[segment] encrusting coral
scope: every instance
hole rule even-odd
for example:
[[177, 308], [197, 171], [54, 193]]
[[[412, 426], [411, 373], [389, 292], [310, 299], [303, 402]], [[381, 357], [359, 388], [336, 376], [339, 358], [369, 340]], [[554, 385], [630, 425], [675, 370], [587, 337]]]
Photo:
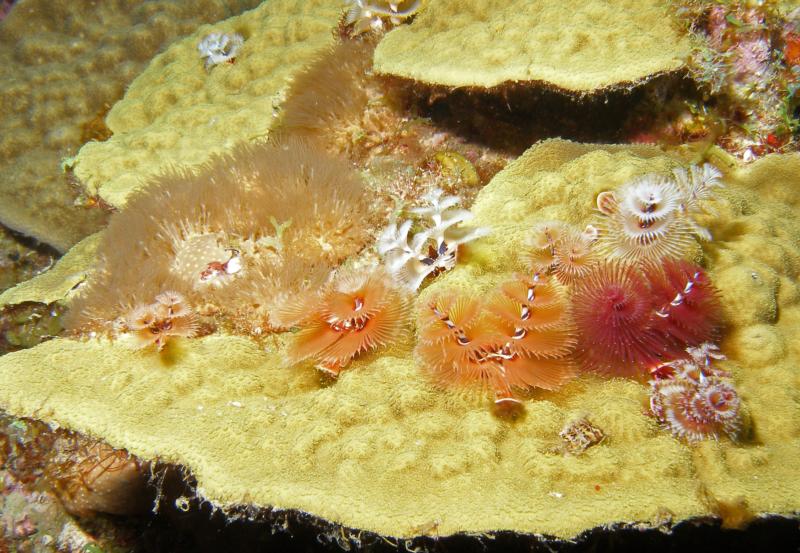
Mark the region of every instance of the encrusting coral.
[[[657, 429], [654, 419], [641, 411], [649, 389], [636, 380], [583, 375], [554, 392], [536, 391], [524, 400], [526, 415], [513, 421], [493, 417], [482, 400], [437, 390], [421, 372], [407, 344], [357, 358], [358, 370], [346, 371], [334, 386], [323, 386], [313, 372], [285, 367], [289, 333], [258, 341], [221, 332], [186, 341], [171, 363], [129, 348], [120, 340], [54, 339], [27, 350], [0, 356], [0, 406], [17, 416], [32, 416], [98, 436], [145, 459], [164, 458], [183, 464], [197, 476], [201, 498], [222, 509], [242, 505], [300, 510], [338, 523], [391, 536], [413, 537], [421, 525], [437, 519], [440, 534], [509, 530], [571, 538], [588, 529], [616, 522], [647, 524], [668, 508], [676, 522], [715, 514], [700, 488], [722, 499], [743, 496], [753, 513], [795, 513], [799, 496], [796, 379], [797, 351], [792, 345], [800, 319], [797, 278], [800, 262], [796, 177], [800, 166], [799, 156], [772, 156], [743, 168], [726, 168], [726, 202], [718, 202], [719, 217], [701, 223], [714, 233], [714, 241], [703, 244], [705, 269], [719, 291], [727, 331], [721, 343], [730, 360], [718, 362], [730, 375], [752, 420], [752, 440], [743, 444], [724, 439], [691, 445]], [[476, 226], [490, 227], [493, 233], [470, 244], [470, 257], [420, 290], [419, 308], [445, 296], [486, 297], [517, 268], [519, 252], [536, 221], [562, 220], [580, 229], [592, 219], [595, 195], [644, 174], [664, 174], [687, 162], [656, 148], [588, 145], [549, 140], [530, 149], [483, 188], [471, 208]], [[608, 437], [577, 456], [554, 454], [551, 450], [565, 424], [585, 416]], [[238, 280], [249, 267], [243, 254], [241, 271], [227, 276]], [[225, 264], [232, 253], [223, 251], [219, 263]]]
[[284, 142], [241, 146], [227, 156], [218, 156], [194, 172], [180, 171], [165, 174], [135, 196], [125, 210], [114, 216], [98, 250], [99, 266], [73, 305], [67, 326], [76, 330], [110, 330], [109, 324], [121, 316], [135, 322], [134, 330], [152, 329], [152, 323], [139, 320], [139, 315], [153, 315], [138, 305], [147, 305], [162, 292], [172, 290], [182, 297], [180, 304], [206, 314], [223, 313], [248, 317], [252, 331], [269, 329], [269, 312], [283, 292], [296, 291], [303, 282], [360, 250], [366, 244], [372, 223], [364, 183], [346, 162], [332, 158], [305, 142], [287, 138]]
[[499, 0], [488, 4], [483, 0], [439, 0], [426, 3], [412, 22], [388, 33], [378, 46], [375, 55], [375, 65], [377, 72], [444, 86], [493, 87], [508, 82], [539, 82], [573, 92], [586, 93], [642, 81], [656, 74], [678, 70], [682, 67], [689, 52], [690, 42], [677, 28], [674, 18], [663, 3], [655, 0], [637, 1], [621, 0], [584, 2], [572, 9], [567, 9], [557, 0]]
[[[177, 167], [190, 167], [200, 165], [216, 154], [226, 153], [239, 142], [265, 140], [278, 121], [277, 115], [289, 79], [334, 40], [332, 29], [343, 12], [343, 5], [337, 0], [271, 0], [267, 2], [249, 2], [258, 6], [254, 9], [208, 26], [194, 25], [183, 33], [184, 37], [174, 42], [157, 55], [126, 89], [124, 97], [111, 108], [105, 120], [113, 135], [105, 142], [84, 144], [73, 161], [74, 174], [88, 193], [117, 208], [122, 207], [130, 194], [154, 177]], [[225, 63], [205, 72], [203, 60], [198, 56], [198, 43], [211, 33], [239, 34], [246, 40], [234, 63]]]

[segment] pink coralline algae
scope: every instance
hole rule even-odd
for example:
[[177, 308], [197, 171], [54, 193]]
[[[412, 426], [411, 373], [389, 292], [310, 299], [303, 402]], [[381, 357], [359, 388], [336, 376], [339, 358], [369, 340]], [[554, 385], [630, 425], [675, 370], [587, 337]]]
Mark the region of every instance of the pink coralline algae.
[[688, 358], [660, 365], [652, 371], [650, 406], [652, 413], [660, 423], [671, 430], [673, 434], [694, 443], [709, 438], [718, 439], [722, 433], [735, 440], [741, 427], [740, 408], [740, 399], [726, 372], [718, 369], [711, 364], [714, 359], [724, 359], [715, 346], [707, 343], [695, 348], [687, 348]]

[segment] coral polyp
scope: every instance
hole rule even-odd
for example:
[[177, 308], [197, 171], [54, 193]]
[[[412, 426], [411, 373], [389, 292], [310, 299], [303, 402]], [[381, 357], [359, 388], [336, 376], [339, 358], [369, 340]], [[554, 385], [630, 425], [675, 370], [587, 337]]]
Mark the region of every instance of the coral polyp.
[[181, 294], [171, 291], [160, 293], [152, 304], [141, 304], [135, 307], [121, 322], [122, 330], [129, 332], [134, 339], [137, 346], [143, 348], [154, 345], [158, 351], [162, 351], [170, 339], [176, 337], [192, 337], [196, 335], [199, 329], [198, 319]]
[[617, 262], [607, 262], [600, 265], [576, 286], [572, 299], [574, 316], [579, 338], [578, 354], [584, 369], [611, 375], [634, 376], [641, 373], [649, 367], [659, 362], [666, 347], [656, 326], [657, 321], [652, 305], [648, 281], [632, 266]]
[[359, 354], [394, 343], [404, 337], [409, 321], [409, 299], [407, 293], [396, 286], [381, 269], [366, 273], [356, 272], [339, 275], [316, 296], [304, 300], [298, 319], [293, 323], [301, 329], [294, 335], [287, 355], [292, 365], [308, 359], [314, 360], [320, 370], [336, 376]]
[[[698, 348], [688, 348], [689, 358], [685, 358], [666, 364], [654, 371], [655, 378], [651, 380], [650, 401], [651, 411], [658, 421], [667, 427], [677, 436], [692, 442], [710, 438], [716, 439], [723, 433], [735, 439], [741, 427], [740, 406], [740, 399], [733, 385], [725, 378], [728, 374], [713, 366], [712, 359], [724, 359], [715, 346], [707, 343]], [[666, 367], [670, 367], [672, 371], [662, 371]]]
[[697, 223], [694, 216], [708, 210], [706, 202], [713, 197], [712, 188], [722, 185], [719, 179], [721, 175], [713, 166], [707, 164], [702, 167], [693, 166], [688, 170], [676, 169], [671, 176], [652, 174], [634, 179], [613, 192], [608, 191], [600, 194], [597, 199], [598, 210], [605, 216], [597, 223], [600, 230], [599, 250], [604, 254], [638, 263], [658, 263], [665, 259], [682, 257], [691, 250], [695, 235], [705, 240], [712, 238], [710, 232]]
[[[491, 389], [494, 393], [496, 403], [517, 402], [513, 390], [527, 390], [533, 388], [556, 389], [576, 375], [570, 356], [575, 344], [572, 321], [563, 296], [554, 290], [559, 284], [546, 281], [546, 277], [536, 277], [535, 280], [517, 279], [508, 283], [485, 303], [472, 297], [444, 295], [430, 301], [421, 308], [419, 340], [416, 353], [422, 364], [438, 383], [445, 385], [465, 386], [476, 385]], [[541, 305], [536, 290], [540, 285], [542, 290]]]

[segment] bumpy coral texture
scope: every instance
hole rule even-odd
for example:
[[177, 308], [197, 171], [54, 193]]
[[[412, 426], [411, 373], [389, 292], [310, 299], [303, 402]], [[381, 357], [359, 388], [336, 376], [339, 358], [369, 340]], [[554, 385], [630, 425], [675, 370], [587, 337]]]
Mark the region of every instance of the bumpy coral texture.
[[194, 172], [178, 171], [163, 175], [133, 199], [128, 207], [113, 218], [98, 252], [99, 267], [73, 308], [68, 324], [73, 329], [108, 329], [111, 321], [134, 312], [139, 304], [150, 304], [157, 295], [171, 289], [185, 296], [192, 308], [246, 319], [245, 331], [257, 334], [271, 327], [268, 315], [286, 295], [312, 283], [320, 284], [330, 268], [365, 245], [371, 226], [366, 191], [359, 177], [346, 162], [338, 160], [301, 141], [289, 140], [275, 144], [242, 145], [227, 156], [218, 156]]
[[0, 34], [0, 105], [4, 106], [0, 119], [0, 222], [64, 251], [103, 224], [104, 217], [100, 210], [75, 207], [76, 194], [61, 166], [61, 159], [76, 154], [79, 146], [96, 137], [88, 131], [123, 94], [127, 86], [159, 50], [176, 38], [191, 32], [201, 23], [218, 20], [257, 5], [257, 0], [230, 2], [206, 0], [191, 5], [158, 0], [53, 2], [48, 0], [28, 0], [19, 3], [3, 22]]

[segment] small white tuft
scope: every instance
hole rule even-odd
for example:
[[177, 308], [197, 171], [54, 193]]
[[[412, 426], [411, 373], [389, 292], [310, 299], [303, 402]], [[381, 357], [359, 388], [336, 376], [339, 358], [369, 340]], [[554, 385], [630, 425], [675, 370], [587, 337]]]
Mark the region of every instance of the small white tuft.
[[409, 232], [414, 222], [407, 220], [398, 226], [396, 222], [392, 222], [384, 229], [379, 238], [377, 248], [379, 254], [383, 257], [388, 273], [409, 290], [416, 290], [426, 277], [434, 273], [448, 270], [455, 266], [459, 246], [489, 234], [488, 229], [480, 227], [474, 228], [464, 228], [459, 225], [474, 218], [469, 210], [455, 208], [462, 201], [456, 196], [445, 196], [443, 190], [435, 189], [423, 197], [428, 205], [411, 209], [410, 212], [421, 217], [430, 218], [433, 225], [416, 233], [409, 239]]
[[205, 68], [208, 70], [221, 63], [229, 62], [235, 59], [244, 42], [244, 38], [240, 35], [235, 33], [230, 34], [222, 33], [211, 33], [202, 39], [197, 46], [201, 57], [205, 59]]

